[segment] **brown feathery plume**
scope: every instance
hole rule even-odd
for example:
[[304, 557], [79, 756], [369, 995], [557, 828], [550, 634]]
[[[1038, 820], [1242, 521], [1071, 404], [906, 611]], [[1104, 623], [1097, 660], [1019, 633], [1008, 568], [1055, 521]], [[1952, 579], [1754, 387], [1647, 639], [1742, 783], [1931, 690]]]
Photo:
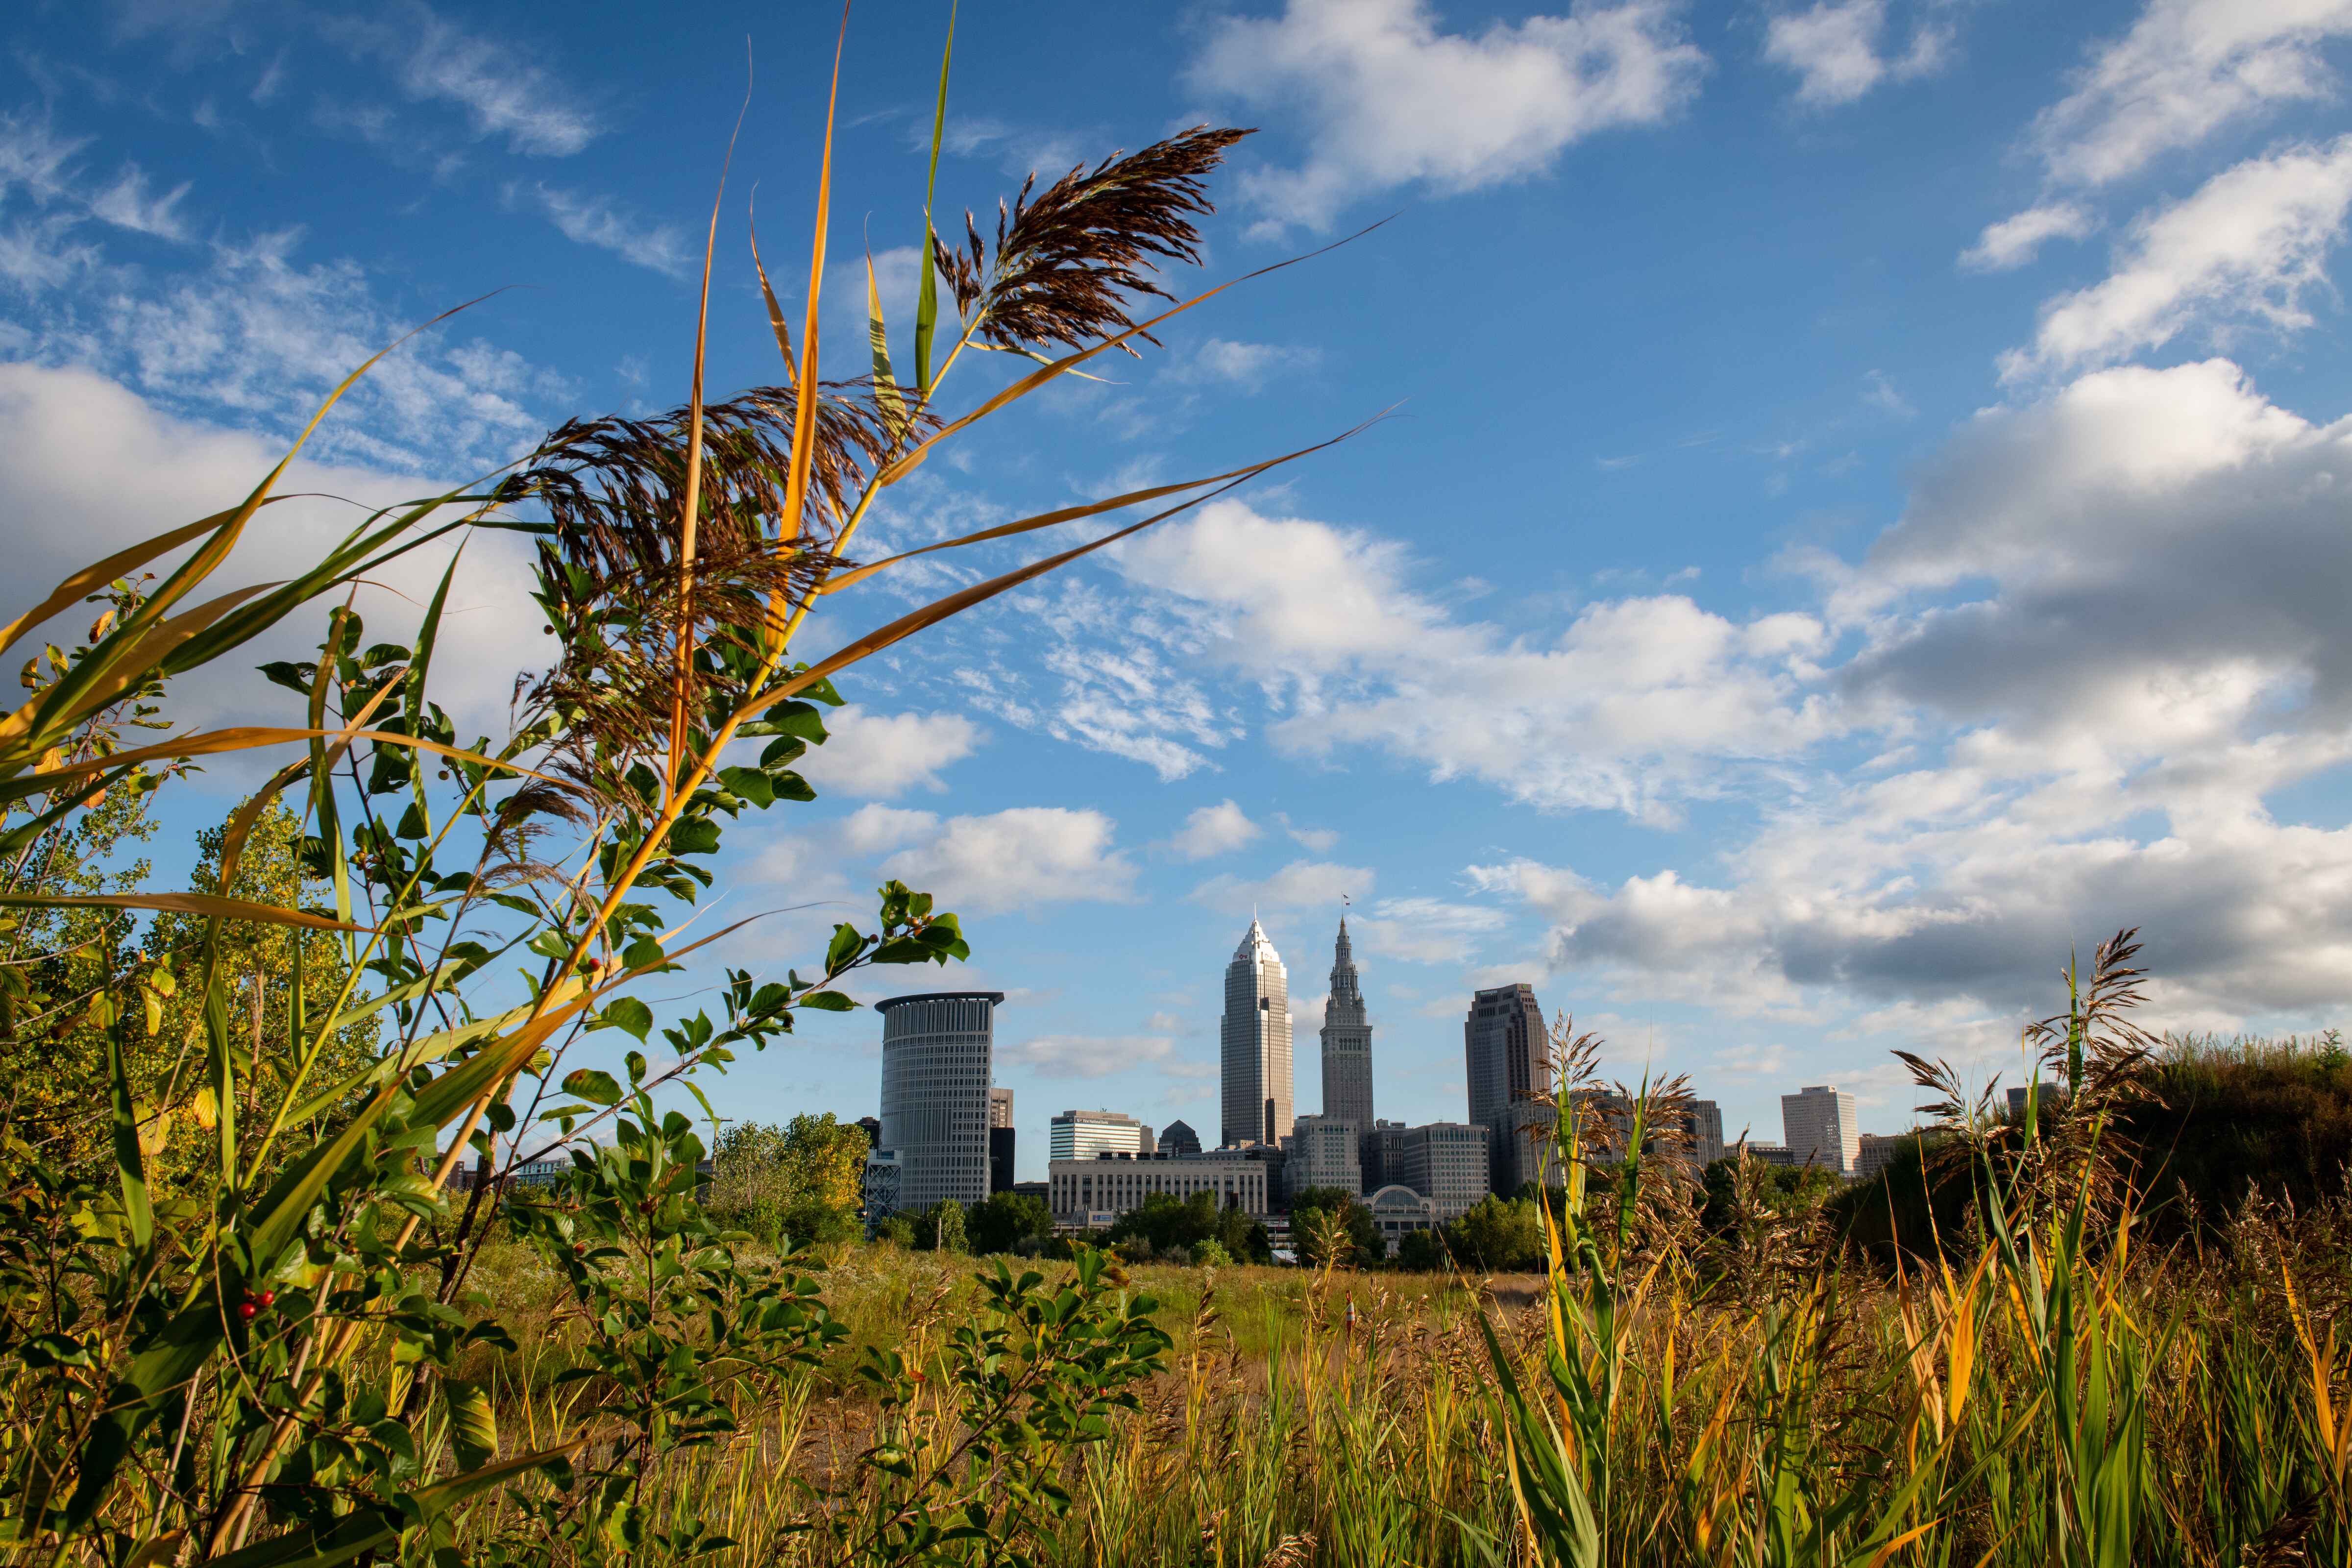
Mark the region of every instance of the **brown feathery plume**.
[[[602, 577], [674, 572], [677, 513], [684, 490], [688, 411], [683, 408], [644, 421], [615, 417], [565, 423], [500, 487], [499, 500], [507, 506], [531, 500], [547, 509], [561, 557]], [[793, 386], [761, 386], [703, 410], [705, 448], [699, 501], [698, 562], [706, 542], [740, 557], [780, 537], [780, 509], [800, 395]], [[828, 542], [874, 464], [891, 446], [890, 429], [864, 381], [826, 384], [817, 405], [812, 500]]]
[[967, 250], [960, 252], [933, 234], [932, 249], [974, 341], [983, 345], [1027, 354], [1048, 343], [1073, 348], [1127, 331], [1134, 325], [1125, 295], [1172, 297], [1149, 276], [1163, 262], [1199, 263], [1199, 232], [1192, 218], [1215, 210], [1206, 197], [1205, 177], [1251, 129], [1194, 127], [1129, 155], [1112, 155], [1091, 170], [1076, 166], [1033, 198], [1034, 173], [1010, 207], [1001, 201], [993, 252], [986, 250], [971, 213], [966, 212]]
[[703, 448], [690, 622], [681, 622], [678, 515], [686, 488], [690, 412], [682, 408], [648, 420], [573, 421], [556, 430], [499, 490], [500, 502], [545, 511], [539, 572], [542, 608], [564, 634], [562, 658], [526, 693], [534, 708], [567, 713], [565, 773], [588, 795], [610, 799], [633, 758], [667, 747], [677, 716], [680, 669], [689, 685], [682, 711], [691, 727], [720, 695], [740, 698], [747, 660], [778, 605], [795, 609], [841, 561], [829, 547], [892, 435], [865, 381], [828, 384], [816, 402], [808, 527], [785, 547], [782, 510], [799, 395], [794, 387], [763, 386], [702, 410]]
[[2035, 1023], [2025, 1031], [2026, 1043], [2039, 1048], [2038, 1068], [2066, 1072], [2069, 1079], [2067, 1120], [2081, 1120], [2122, 1100], [2138, 1098], [2148, 1092], [2144, 1068], [2159, 1043], [2130, 1020], [2127, 1015], [2140, 1005], [2147, 971], [2133, 964], [2140, 950], [2137, 928], [2128, 928], [2098, 945], [2089, 984], [2078, 987], [2072, 965], [2066, 974], [2070, 991], [2070, 1009]]

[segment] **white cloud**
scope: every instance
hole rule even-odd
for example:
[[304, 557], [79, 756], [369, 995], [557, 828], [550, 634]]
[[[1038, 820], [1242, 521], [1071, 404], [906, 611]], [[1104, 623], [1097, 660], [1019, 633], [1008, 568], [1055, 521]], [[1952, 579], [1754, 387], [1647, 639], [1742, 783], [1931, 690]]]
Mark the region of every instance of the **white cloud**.
[[2156, 984], [2149, 1023], [2204, 1029], [2272, 1019], [2304, 1027], [2352, 997], [2352, 828], [2282, 821], [2268, 804], [2283, 789], [2352, 763], [2352, 630], [2339, 617], [2334, 587], [2352, 574], [2352, 419], [2318, 426], [2264, 400], [2234, 364], [2097, 372], [2039, 404], [1979, 416], [1920, 474], [1904, 516], [1832, 595], [1832, 615], [1862, 642], [1858, 654], [1827, 673], [1855, 724], [1906, 737], [1882, 769], [1794, 771], [1783, 794], [1759, 799], [1760, 827], [1706, 875], [1669, 868], [1606, 882], [1529, 858], [1472, 868], [1471, 886], [1517, 903], [1549, 922], [1550, 961], [1586, 991], [1632, 1001], [1659, 994], [1848, 1036], [1887, 1034], [1993, 1064], [2021, 1022], [2049, 1009], [2052, 967], [2126, 925], [2142, 925]]
[[897, 848], [917, 839], [928, 839], [937, 835], [940, 820], [935, 813], [887, 806], [877, 803], [862, 806], [841, 823], [839, 832], [842, 846], [855, 854], [870, 854], [886, 849]]
[[2164, 153], [2195, 146], [2227, 125], [2249, 121], [2283, 105], [2330, 97], [2336, 85], [2322, 51], [2326, 41], [2352, 34], [2352, 0], [2150, 0], [2127, 34], [2098, 48], [2077, 76], [2069, 95], [2039, 116], [2032, 134], [2053, 179], [2093, 187], [2135, 174]]
[[1483, 939], [1505, 926], [1505, 916], [1495, 908], [1416, 897], [1380, 900], [1368, 914], [1354, 916], [1350, 927], [1360, 932], [1368, 951], [1385, 956], [1422, 963], [1468, 963]]
[[1263, 830], [1249, 819], [1233, 800], [1228, 798], [1217, 805], [1196, 808], [1187, 816], [1183, 827], [1167, 841], [1169, 849], [1186, 859], [1195, 861], [1213, 858], [1244, 847], [1262, 836]]
[[1916, 417], [1916, 410], [1884, 372], [1874, 369], [1865, 374], [1863, 399], [1868, 405], [1900, 418]]
[[524, 46], [467, 34], [419, 4], [405, 8], [406, 25], [385, 22], [374, 35], [379, 48], [396, 57], [396, 74], [404, 89], [414, 99], [446, 100], [462, 106], [478, 136], [504, 136], [510, 150], [524, 154], [566, 156], [581, 152], [602, 132], [596, 117], [550, 69], [532, 60]]
[[1297, 169], [1261, 169], [1244, 175], [1243, 192], [1265, 216], [1264, 228], [1328, 227], [1343, 206], [1360, 197], [1416, 181], [1442, 193], [1467, 191], [1545, 172], [1564, 147], [1602, 130], [1664, 121], [1694, 96], [1706, 59], [1685, 37], [1668, 0], [1579, 5], [1570, 14], [1495, 23], [1476, 37], [1443, 32], [1426, 0], [1290, 0], [1277, 18], [1226, 17], [1216, 24], [1190, 76], [1196, 89], [1301, 114], [1309, 125], [1307, 159]]
[[89, 143], [89, 138], [59, 137], [46, 114], [37, 120], [29, 110], [0, 113], [0, 201], [22, 188], [37, 204], [45, 205], [66, 192], [68, 163]]
[[1231, 912], [1244, 912], [1252, 909], [1287, 910], [1321, 907], [1339, 908], [1343, 896], [1368, 894], [1376, 878], [1372, 868], [1296, 859], [1263, 879], [1243, 879], [1225, 873], [1199, 885], [1188, 897], [1193, 901]]
[[1924, 25], [1915, 29], [1907, 48], [1894, 57], [1881, 52], [1887, 19], [1885, 0], [1822, 0], [1806, 10], [1777, 13], [1767, 23], [1765, 58], [1799, 74], [1798, 101], [1811, 107], [1827, 108], [1855, 101], [1886, 79], [1905, 79], [1930, 73], [1945, 62], [1952, 35], [1946, 29]]
[[568, 239], [610, 251], [632, 264], [679, 279], [693, 275], [698, 261], [683, 233], [672, 225], [642, 222], [620, 211], [610, 198], [551, 188], [542, 184], [533, 187], [536, 199], [551, 222]]
[[[176, 418], [118, 383], [86, 368], [0, 363], [0, 541], [5, 541], [16, 607], [88, 561], [235, 503], [284, 455], [282, 447], [253, 434]], [[472, 539], [446, 616], [434, 672], [435, 695], [465, 729], [487, 729], [502, 721], [515, 673], [545, 655], [536, 618], [511, 613], [529, 595], [528, 552], [509, 535]], [[259, 513], [215, 583], [221, 589], [289, 577], [355, 523], [354, 505], [379, 505], [440, 490], [448, 482], [308, 459], [295, 465], [278, 489], [291, 499]], [[301, 611], [245, 654], [174, 685], [173, 717], [184, 724], [206, 723], [224, 712], [242, 718], [292, 700], [250, 673], [254, 664], [309, 653], [318, 639], [326, 610]], [[374, 640], [406, 641], [447, 560], [446, 551], [419, 552], [380, 570], [356, 601]]]
[[1291, 840], [1317, 854], [1327, 854], [1339, 844], [1340, 836], [1336, 830], [1303, 827], [1294, 824], [1286, 813], [1276, 813], [1276, 819]]
[[812, 748], [795, 767], [820, 793], [835, 792], [868, 798], [890, 798], [917, 788], [937, 791], [944, 788], [939, 772], [969, 755], [977, 748], [982, 735], [979, 726], [961, 715], [948, 712], [881, 714], [855, 704], [829, 711], [824, 718], [829, 738], [823, 746]]
[[1175, 1043], [1164, 1035], [1122, 1036], [1045, 1035], [997, 1047], [997, 1057], [1003, 1062], [1048, 1079], [1091, 1079], [1115, 1076], [1147, 1065], [1166, 1064]]
[[1113, 846], [1115, 824], [1100, 812], [1057, 807], [1016, 807], [988, 815], [950, 817], [939, 825], [935, 834], [893, 854], [881, 867], [883, 874], [935, 894], [943, 907], [973, 913], [1018, 910], [1052, 903], [1126, 900], [1131, 897], [1136, 867]]
[[[154, 286], [129, 268], [109, 272], [113, 287], [54, 303], [26, 318], [32, 360], [90, 364], [170, 408], [294, 434], [338, 382], [414, 325], [383, 309], [364, 269], [348, 258], [300, 264], [299, 230], [209, 246], [204, 264]], [[311, 446], [315, 455], [403, 471], [463, 465], [456, 480], [525, 451], [551, 424], [530, 405], [568, 395], [566, 384], [519, 357], [471, 340], [447, 349], [446, 331], [410, 342], [375, 365], [322, 425]], [[102, 254], [85, 247], [82, 264], [93, 269], [108, 266]]]
[[1959, 258], [1961, 266], [1971, 270], [1996, 271], [2011, 269], [2031, 261], [2043, 244], [2053, 239], [2076, 239], [2087, 236], [2095, 227], [2095, 219], [2087, 210], [2071, 202], [2049, 202], [2026, 210], [1986, 226], [1976, 245]]
[[2296, 147], [2243, 162], [2214, 176], [2191, 195], [2136, 223], [2113, 274], [2097, 285], [2059, 297], [2044, 307], [2032, 351], [2004, 359], [2005, 375], [2106, 364], [2168, 342], [2193, 325], [2252, 317], [2281, 331], [2307, 326], [2312, 319], [2300, 303], [2304, 290], [2326, 285], [2325, 256], [2340, 238], [2352, 196], [2352, 134], [2325, 145]]
[[1276, 745], [1295, 754], [1328, 758], [1353, 747], [1422, 760], [1433, 778], [1477, 777], [1531, 805], [1617, 808], [1653, 822], [1673, 820], [1678, 795], [1719, 787], [1739, 762], [1792, 756], [1835, 727], [1829, 700], [1802, 687], [1823, 628], [1805, 615], [1773, 616], [1744, 626], [1706, 612], [1682, 595], [1622, 599], [1589, 605], [1547, 643], [1530, 645], [1484, 624], [1459, 621], [1415, 587], [1415, 566], [1397, 547], [1308, 520], [1268, 518], [1229, 500], [1138, 541], [1121, 559], [1129, 576], [1200, 605], [1182, 647], [1234, 667], [1258, 682], [1285, 713], [1271, 728]]
[[1276, 375], [1288, 370], [1311, 368], [1320, 362], [1320, 351], [1314, 347], [1240, 342], [1211, 337], [1161, 372], [1161, 379], [1181, 384], [1223, 384], [1253, 394], [1259, 391]]
[[116, 226], [176, 241], [187, 237], [187, 229], [175, 209], [193, 185], [184, 182], [167, 194], [152, 197], [148, 195], [146, 175], [136, 164], [129, 164], [111, 185], [93, 198], [89, 205], [93, 216]]

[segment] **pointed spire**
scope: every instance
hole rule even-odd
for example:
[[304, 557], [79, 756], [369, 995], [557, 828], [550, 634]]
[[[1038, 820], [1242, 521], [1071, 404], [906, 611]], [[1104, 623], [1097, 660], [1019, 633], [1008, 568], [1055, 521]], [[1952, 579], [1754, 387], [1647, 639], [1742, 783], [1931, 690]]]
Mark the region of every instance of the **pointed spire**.
[[1278, 961], [1278, 957], [1255, 913], [1250, 925], [1235, 952], [1234, 961], [1238, 963], [1254, 962], [1261, 952], [1266, 957]]

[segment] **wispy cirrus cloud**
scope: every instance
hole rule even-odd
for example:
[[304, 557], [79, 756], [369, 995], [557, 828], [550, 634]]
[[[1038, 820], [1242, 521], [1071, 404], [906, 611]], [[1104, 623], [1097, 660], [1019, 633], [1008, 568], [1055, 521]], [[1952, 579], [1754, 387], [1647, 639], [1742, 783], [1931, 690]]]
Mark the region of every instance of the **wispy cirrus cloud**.
[[638, 218], [612, 198], [539, 184], [530, 187], [529, 197], [568, 239], [617, 255], [624, 260], [675, 279], [692, 277], [698, 260], [683, 231], [672, 225]]

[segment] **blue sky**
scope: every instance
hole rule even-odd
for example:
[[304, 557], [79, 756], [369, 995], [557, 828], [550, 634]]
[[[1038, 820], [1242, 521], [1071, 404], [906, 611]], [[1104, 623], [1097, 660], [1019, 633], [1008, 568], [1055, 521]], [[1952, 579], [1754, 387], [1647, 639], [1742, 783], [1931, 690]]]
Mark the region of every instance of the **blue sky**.
[[[1518, 979], [1609, 1038], [1615, 1068], [1684, 1071], [1738, 1124], [1778, 1136], [1777, 1095], [1808, 1082], [1853, 1089], [1871, 1131], [1909, 1121], [1893, 1046], [2008, 1071], [2071, 946], [2144, 925], [2156, 1023], [2211, 1029], [2325, 1027], [2352, 987], [2346, 578], [2352, 468], [2339, 266], [2352, 193], [2352, 0], [1579, 5], [1562, 12], [1292, 0], [1275, 5], [963, 7], [940, 192], [950, 209], [1200, 121], [1259, 126], [1220, 179], [1202, 283], [1389, 220], [1339, 251], [1220, 296], [1112, 380], [1039, 397], [898, 491], [868, 552], [1304, 446], [1393, 407], [1355, 440], [864, 667], [806, 805], [733, 834], [723, 908], [820, 907], [761, 923], [729, 957], [783, 968], [884, 875], [931, 887], [964, 915], [976, 958], [952, 983], [1003, 988], [998, 1078], [1017, 1090], [1025, 1174], [1040, 1174], [1046, 1116], [1076, 1104], [1213, 1127], [1219, 974], [1255, 906], [1292, 970], [1304, 1110], [1320, 1100], [1312, 1043], [1340, 895], [1354, 897], [1382, 1115], [1462, 1114], [1461, 1013], [1473, 986]], [[771, 270], [802, 272], [834, 17], [821, 7], [526, 5], [32, 3], [0, 60], [0, 519], [20, 596], [109, 545], [207, 511], [249, 486], [331, 382], [407, 325], [493, 289], [506, 290], [400, 353], [322, 433], [302, 486], [365, 500], [467, 478], [574, 414], [662, 409], [685, 395], [701, 232], [751, 55], [755, 79], [719, 228], [710, 365], [715, 388], [778, 380], [743, 235], [754, 184]], [[903, 327], [943, 4], [860, 5], [844, 61], [833, 282], [867, 244]], [[876, 1017], [861, 1011], [735, 1070], [728, 1113], [868, 1112], [879, 1090]], [[445, 703], [488, 720], [537, 641], [516, 558], [478, 552]], [[814, 648], [1027, 553], [999, 546], [848, 595], [813, 628]], [[169, 807], [163, 867], [251, 781], [221, 771]], [[226, 673], [184, 694], [191, 721], [278, 700]], [[339, 514], [315, 502], [254, 545], [256, 577]], [[832, 365], [863, 368], [853, 292], [831, 286]], [[380, 626], [406, 616], [394, 581], [371, 605]]]

